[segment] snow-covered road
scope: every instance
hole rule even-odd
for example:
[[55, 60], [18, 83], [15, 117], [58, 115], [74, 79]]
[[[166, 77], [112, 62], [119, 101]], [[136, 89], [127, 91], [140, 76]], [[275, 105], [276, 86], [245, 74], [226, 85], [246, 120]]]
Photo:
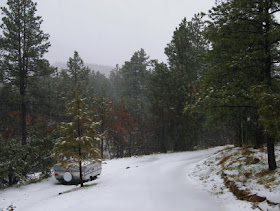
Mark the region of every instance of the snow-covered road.
[[63, 211], [84, 211], [88, 210], [111, 211], [179, 211], [183, 210], [188, 211], [197, 210], [217, 211], [226, 209], [222, 205], [217, 203], [209, 193], [198, 190], [186, 177], [189, 166], [211, 155], [220, 148], [218, 148], [201, 151], [165, 154], [160, 154], [138, 157], [110, 160], [103, 164], [103, 171], [101, 176], [96, 180], [87, 184], [97, 184], [92, 186], [59, 195], [59, 193], [76, 188], [76, 186], [66, 186], [57, 184], [55, 180], [51, 178], [40, 183], [28, 185], [18, 188], [10, 188], [0, 192], [0, 209], [6, 210], [7, 207], [12, 204], [16, 206], [15, 210], [24, 211], [50, 211], [54, 210]]

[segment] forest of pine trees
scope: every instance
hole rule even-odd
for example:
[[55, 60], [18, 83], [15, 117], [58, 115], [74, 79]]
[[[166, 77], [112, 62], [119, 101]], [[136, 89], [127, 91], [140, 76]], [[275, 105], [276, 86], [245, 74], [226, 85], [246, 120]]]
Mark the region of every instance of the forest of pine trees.
[[88, 158], [109, 158], [148, 154], [159, 152], [194, 150], [218, 145], [233, 144], [237, 146], [253, 146], [257, 148], [266, 144], [268, 149], [268, 168], [272, 170], [277, 168], [274, 153], [274, 145], [280, 138], [280, 74], [279, 59], [280, 23], [275, 16], [280, 10], [280, 2], [275, 0], [226, 0], [216, 1], [216, 5], [208, 12], [195, 15], [191, 20], [183, 19], [174, 32], [170, 42], [165, 48], [165, 53], [168, 59], [167, 63], [160, 63], [147, 55], [144, 49], [138, 49], [123, 65], [116, 65], [108, 77], [87, 67], [77, 51], [73, 52], [73, 56], [67, 61], [67, 68], [59, 69], [51, 66], [44, 56], [50, 46], [49, 35], [40, 28], [43, 18], [36, 15], [36, 4], [31, 0], [7, 0], [7, 6], [2, 8], [2, 20], [0, 40], [0, 187], [10, 186], [24, 180], [27, 174], [41, 171], [43, 176], [48, 176], [54, 163], [69, 157], [78, 161]]

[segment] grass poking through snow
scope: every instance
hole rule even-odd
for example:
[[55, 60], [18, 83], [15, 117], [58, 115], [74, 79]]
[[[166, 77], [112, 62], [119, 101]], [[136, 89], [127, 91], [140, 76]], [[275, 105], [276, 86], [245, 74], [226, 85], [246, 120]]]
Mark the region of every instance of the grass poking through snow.
[[[275, 147], [275, 152], [278, 168], [273, 171], [268, 171], [267, 156], [267, 150], [265, 146], [259, 149], [249, 148], [251, 147], [242, 148], [230, 146], [201, 162], [191, 169], [189, 176], [191, 178], [197, 178], [201, 183], [203, 188], [207, 190], [214, 195], [223, 198], [223, 195], [229, 191], [225, 186], [224, 181], [221, 177], [226, 177], [237, 185], [239, 189], [248, 191], [249, 192], [267, 198], [268, 202], [253, 203], [251, 207], [260, 207], [261, 209], [280, 210], [280, 167], [279, 169], [280, 161], [280, 145]], [[268, 203], [272, 202], [272, 204]]]

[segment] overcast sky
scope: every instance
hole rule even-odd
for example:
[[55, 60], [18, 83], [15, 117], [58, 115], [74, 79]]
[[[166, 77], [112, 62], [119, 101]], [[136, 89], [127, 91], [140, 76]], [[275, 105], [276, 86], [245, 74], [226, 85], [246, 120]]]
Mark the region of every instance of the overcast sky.
[[[130, 60], [133, 53], [143, 47], [151, 59], [157, 59], [160, 61], [166, 61], [166, 57], [164, 54], [164, 49], [171, 39], [174, 31], [184, 17], [190, 20], [197, 12], [207, 12], [214, 4], [215, 0], [36, 0], [38, 3], [38, 10], [37, 15], [40, 15], [44, 21], [42, 27], [45, 33], [49, 33], [51, 45], [49, 52], [46, 57], [51, 63], [56, 62], [66, 62], [69, 57], [73, 56], [73, 52], [77, 50], [85, 62], [112, 66], [118, 64], [122, 65], [125, 61]], [[2, 5], [7, 0], [0, 0], [0, 5]]]

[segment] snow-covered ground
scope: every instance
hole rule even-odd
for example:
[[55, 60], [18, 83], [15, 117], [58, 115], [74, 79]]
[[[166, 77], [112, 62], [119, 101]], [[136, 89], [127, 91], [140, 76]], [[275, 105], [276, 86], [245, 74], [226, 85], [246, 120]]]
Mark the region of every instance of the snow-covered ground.
[[[193, 164], [189, 167], [187, 176], [199, 189], [204, 190], [212, 194], [219, 201], [227, 204], [226, 208], [236, 208], [236, 210], [252, 210], [252, 208], [259, 210], [280, 211], [280, 170], [278, 167], [275, 171], [268, 171], [267, 158], [267, 153], [266, 148], [257, 149], [228, 146], [224, 149], [207, 158], [195, 164]], [[246, 190], [253, 194], [258, 194], [258, 196], [265, 197], [271, 202], [275, 203], [279, 203], [278, 205], [271, 204], [266, 201], [257, 203], [236, 200], [232, 193], [224, 186], [224, 181], [221, 176], [223, 172], [232, 181], [242, 190]], [[280, 164], [280, 145], [275, 147], [276, 161]]]
[[208, 210], [206, 211], [241, 210], [252, 210], [250, 203], [237, 200], [231, 193], [226, 190], [222, 197], [219, 197], [201, 189], [201, 181], [197, 181], [192, 173], [198, 162], [203, 160], [212, 155], [223, 147], [193, 152], [174, 153], [166, 154], [157, 154], [138, 157], [109, 160], [103, 166], [103, 170], [101, 175], [97, 180], [86, 183], [87, 187], [81, 189], [74, 185], [65, 186], [57, 183], [54, 178], [47, 179], [39, 183], [22, 186], [18, 188], [14, 187], [0, 191], [0, 210], [6, 211], [11, 204], [18, 211], [80, 211], [84, 210], [115, 211], [179, 211], [184, 210], [193, 211]]

